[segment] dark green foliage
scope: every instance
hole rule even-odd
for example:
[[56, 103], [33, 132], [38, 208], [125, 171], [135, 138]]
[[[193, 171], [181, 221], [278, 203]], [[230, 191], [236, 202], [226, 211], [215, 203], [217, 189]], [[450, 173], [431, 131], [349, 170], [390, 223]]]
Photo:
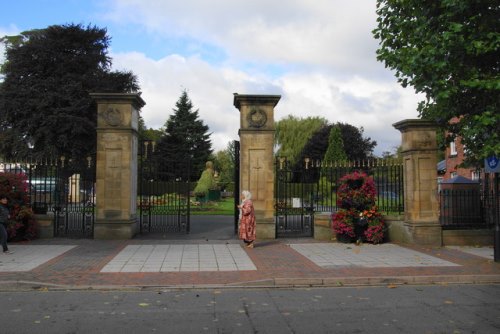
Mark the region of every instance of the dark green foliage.
[[[309, 158], [312, 164], [321, 161], [326, 161], [325, 157], [326, 153], [329, 148], [329, 141], [332, 128], [338, 127], [342, 136], [341, 140], [344, 143], [345, 159], [337, 159], [328, 161], [340, 161], [342, 160], [353, 161], [366, 159], [372, 156], [372, 151], [377, 143], [369, 138], [363, 138], [363, 128], [357, 128], [348, 124], [338, 123], [334, 125], [325, 125], [313, 134], [300, 153], [297, 161], [294, 165], [294, 170], [302, 170], [305, 166], [305, 158]], [[317, 180], [319, 176], [319, 170], [313, 173], [309, 173], [311, 180]], [[298, 182], [301, 176], [297, 174], [293, 176], [294, 182]], [[337, 155], [342, 153], [334, 153]]]
[[292, 182], [312, 182], [319, 179], [320, 174], [320, 170], [315, 168], [313, 172], [303, 174], [299, 171], [303, 171], [306, 166], [305, 158], [309, 158], [309, 164], [319, 162], [317, 161], [322, 161], [329, 144], [328, 140], [333, 125], [325, 125], [315, 132], [303, 148], [297, 160], [294, 165], [295, 172], [292, 179]]
[[45, 29], [27, 31], [18, 36], [9, 36], [1, 39], [7, 45], [6, 60], [2, 67], [3, 81], [0, 85], [0, 123], [1, 129], [0, 150], [5, 159], [25, 156], [30, 152], [35, 157], [61, 156], [72, 157], [91, 155], [95, 152], [96, 138], [96, 105], [89, 96], [89, 92], [135, 92], [139, 89], [136, 77], [130, 72], [110, 71], [111, 61], [106, 52], [110, 41], [105, 29], [89, 26], [69, 24], [49, 26]]
[[[380, 39], [380, 46], [377, 52], [377, 59], [394, 71], [398, 81], [403, 87], [412, 86], [416, 92], [425, 94], [426, 99], [420, 103], [418, 108], [422, 118], [434, 121], [449, 133], [448, 141], [459, 135], [468, 151], [467, 159], [481, 163], [483, 158], [493, 154], [500, 155], [500, 80], [499, 76], [500, 62], [500, 33], [499, 28], [500, 6], [498, 1], [484, 0], [377, 0], [378, 27], [373, 31], [375, 38]], [[449, 122], [455, 118], [459, 119], [458, 123]]]
[[205, 168], [205, 164], [209, 159], [212, 152], [209, 129], [199, 118], [198, 110], [193, 110], [193, 106], [186, 91], [183, 91], [181, 96], [176, 103], [176, 108], [165, 124], [163, 134], [156, 146], [155, 158], [162, 162], [162, 167], [166, 170], [173, 172], [168, 177], [182, 178], [182, 180], [187, 180], [189, 175], [190, 181], [196, 181], [200, 177], [202, 172]]
[[317, 131], [322, 127], [327, 125], [328, 123], [326, 119], [318, 117], [299, 118], [289, 115], [288, 117], [276, 122], [276, 128], [275, 141], [279, 149], [276, 155], [285, 157], [292, 163], [296, 163], [301, 151], [316, 131]]
[[161, 129], [146, 128], [146, 126], [144, 122], [144, 120], [140, 115], [138, 123], [138, 138], [139, 142], [143, 142], [145, 140], [151, 140], [155, 142], [158, 142], [161, 137], [163, 133]]
[[[376, 146], [376, 142], [371, 140], [370, 138], [363, 138], [363, 128], [357, 128], [348, 124], [338, 123], [335, 126], [339, 128], [342, 136], [342, 141], [344, 144], [344, 149], [346, 156], [346, 160], [351, 161], [367, 159], [372, 155], [373, 148]], [[311, 138], [307, 143], [302, 150], [297, 166], [307, 157], [313, 160], [324, 160], [325, 154], [329, 146], [329, 138], [333, 125], [328, 125], [321, 128], [313, 134]]]
[[312, 160], [322, 160], [328, 147], [329, 143], [328, 139], [333, 125], [327, 125], [322, 127], [314, 133], [310, 139], [306, 144], [299, 155], [300, 157], [296, 165], [299, 166], [304, 166], [304, 158], [309, 158]]
[[374, 147], [376, 147], [377, 143], [376, 141], [372, 141], [370, 137], [363, 137], [364, 130], [363, 126], [358, 128], [349, 124], [343, 123], [338, 123], [336, 124], [340, 129], [344, 146], [344, 150], [349, 161], [357, 161], [366, 159], [372, 156]]
[[217, 181], [219, 186], [221, 190], [226, 190], [234, 181], [235, 165], [236, 161], [235, 150], [235, 141], [230, 141], [227, 146], [225, 150], [218, 151], [209, 159], [213, 161], [215, 170], [218, 175]]
[[344, 147], [345, 147], [344, 142], [342, 138], [342, 134], [339, 126], [336, 125], [331, 128], [329, 136], [329, 142], [327, 150], [323, 158], [324, 162], [328, 162], [347, 161], [347, 156]]

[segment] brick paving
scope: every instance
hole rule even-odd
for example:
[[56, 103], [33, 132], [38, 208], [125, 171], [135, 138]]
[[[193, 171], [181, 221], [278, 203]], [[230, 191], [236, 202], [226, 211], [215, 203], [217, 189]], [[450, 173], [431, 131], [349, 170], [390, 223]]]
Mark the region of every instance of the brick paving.
[[401, 284], [467, 283], [500, 283], [500, 264], [493, 261], [491, 248], [474, 248], [474, 253], [467, 247], [447, 247], [437, 248], [418, 246], [388, 244], [378, 245], [360, 245], [317, 242], [312, 239], [299, 239], [258, 241], [254, 249], [247, 249], [237, 240], [210, 241], [204, 240], [80, 240], [55, 238], [48, 240], [37, 240], [27, 243], [10, 244], [10, 248], [16, 252], [11, 255], [0, 254], [0, 289], [35, 289], [39, 288], [60, 289], [119, 289], [208, 287], [261, 286], [323, 286]]

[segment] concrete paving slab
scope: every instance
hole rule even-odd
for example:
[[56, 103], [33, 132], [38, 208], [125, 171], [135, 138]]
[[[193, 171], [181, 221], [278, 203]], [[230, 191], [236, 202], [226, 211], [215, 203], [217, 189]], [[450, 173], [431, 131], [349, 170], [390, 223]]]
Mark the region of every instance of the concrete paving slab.
[[463, 246], [447, 246], [446, 248], [457, 250], [470, 254], [478, 256], [489, 259], [494, 260], [494, 248], [492, 247], [483, 247]]
[[0, 272], [15, 272], [30, 271], [37, 267], [70, 250], [77, 246], [73, 245], [9, 245], [9, 250], [13, 251], [13, 254], [0, 254]]
[[244, 251], [240, 245], [236, 244], [175, 244], [171, 245], [128, 245], [108, 263], [101, 270], [102, 273], [122, 272], [187, 272], [210, 271], [226, 271], [257, 270], [256, 266]]
[[401, 267], [431, 267], [454, 266], [460, 265], [447, 261], [419, 252], [393, 244], [385, 244], [379, 245], [365, 244], [358, 246], [351, 244], [321, 243], [309, 243], [307, 244], [289, 244], [290, 247], [319, 266], [325, 268], [348, 267], [382, 268]]

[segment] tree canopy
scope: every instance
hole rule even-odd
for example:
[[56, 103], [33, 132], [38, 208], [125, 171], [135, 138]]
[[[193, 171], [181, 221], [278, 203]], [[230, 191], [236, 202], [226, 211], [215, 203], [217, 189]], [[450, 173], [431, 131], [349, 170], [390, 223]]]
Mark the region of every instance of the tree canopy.
[[[164, 126], [162, 135], [156, 146], [155, 157], [161, 161], [164, 168], [172, 172], [171, 177], [180, 178], [184, 180], [190, 179], [192, 181], [198, 180], [212, 152], [209, 129], [199, 117], [198, 110], [193, 110], [193, 105], [185, 89], [176, 103], [176, 108], [173, 109], [174, 113], [169, 117]], [[189, 171], [186, 165], [190, 160]]]
[[226, 190], [230, 191], [235, 189], [230, 185], [234, 183], [236, 159], [235, 145], [235, 141], [230, 141], [224, 150], [217, 151], [210, 159], [213, 160], [215, 169], [218, 174], [218, 180], [221, 190]]
[[419, 103], [418, 109], [422, 118], [434, 121], [449, 133], [448, 141], [459, 135], [468, 151], [468, 160], [476, 161], [493, 154], [500, 155], [500, 120], [499, 105], [500, 101], [499, 54], [500, 38], [499, 26], [500, 8], [497, 2], [489, 0], [377, 0], [378, 27], [373, 31], [375, 38], [380, 39], [380, 46], [377, 52], [377, 59], [394, 71], [398, 81], [404, 87], [411, 85], [417, 93], [425, 93], [425, 100]]
[[330, 133], [328, 139], [328, 146], [323, 158], [324, 161], [329, 162], [347, 161], [347, 156], [345, 152], [344, 146], [344, 142], [342, 138], [341, 128], [337, 125], [331, 127]]
[[298, 118], [290, 115], [286, 118], [282, 119], [276, 123], [275, 143], [279, 147], [277, 155], [287, 157], [288, 160], [292, 162], [296, 162], [302, 149], [311, 138], [314, 133], [319, 130], [322, 126], [326, 126], [328, 123], [326, 119], [318, 117]]
[[369, 137], [364, 137], [364, 128], [359, 126], [359, 128], [349, 124], [340, 122], [336, 124], [340, 129], [342, 138], [344, 145], [344, 150], [346, 154], [348, 160], [353, 161], [358, 161], [363, 160], [369, 158], [373, 156], [373, 151], [377, 144], [377, 142], [373, 140]]
[[[355, 161], [370, 158], [376, 143], [369, 138], [363, 138], [363, 127], [357, 128], [351, 125], [342, 123], [335, 123], [337, 124], [323, 126], [314, 133], [311, 138], [302, 149], [296, 162], [297, 167], [305, 165], [303, 161], [305, 157], [315, 160], [325, 160], [326, 153], [330, 146], [338, 145], [330, 142], [330, 138], [334, 140], [337, 135], [340, 129], [341, 138], [343, 145], [343, 150], [345, 153], [345, 159], [349, 161]], [[335, 161], [343, 160], [335, 158]], [[328, 155], [327, 159], [332, 156]], [[335, 154], [343, 154], [338, 152]]]
[[26, 31], [17, 36], [6, 36], [0, 39], [6, 46], [6, 61], [1, 67], [4, 81], [0, 83], [0, 125], [1, 129], [0, 151], [4, 158], [24, 157], [29, 154], [33, 157], [56, 157], [62, 155], [75, 159], [95, 153], [97, 112], [95, 105], [88, 92], [105, 92], [124, 93], [137, 92], [139, 88], [136, 77], [132, 72], [118, 71], [111, 71], [111, 58], [107, 55], [110, 42], [106, 29], [90, 26], [69, 24], [50, 26], [44, 29]]

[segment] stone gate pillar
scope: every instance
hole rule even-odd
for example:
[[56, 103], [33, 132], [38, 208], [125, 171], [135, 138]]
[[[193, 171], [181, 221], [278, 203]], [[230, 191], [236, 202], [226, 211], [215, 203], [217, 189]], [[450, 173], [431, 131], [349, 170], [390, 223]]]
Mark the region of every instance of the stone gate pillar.
[[436, 246], [442, 246], [442, 229], [439, 223], [439, 214], [437, 182], [437, 152], [436, 127], [435, 123], [418, 119], [407, 119], [392, 125], [402, 133], [402, 150], [404, 174], [404, 200], [405, 210], [404, 221], [406, 240], [411, 243]]
[[138, 94], [106, 93], [91, 93], [91, 97], [97, 102], [97, 145], [96, 168], [96, 221], [94, 225], [94, 239], [131, 239], [138, 231], [138, 225], [136, 213], [137, 184], [138, 122], [139, 117], [138, 110], [146, 104]]
[[240, 191], [249, 190], [252, 194], [257, 224], [256, 231], [258, 239], [274, 239], [276, 235], [276, 227], [274, 217], [274, 154], [273, 156], [275, 127], [274, 120], [274, 108], [280, 99], [280, 95], [244, 95], [234, 94], [234, 105], [240, 112], [240, 127], [239, 131], [240, 141]]

